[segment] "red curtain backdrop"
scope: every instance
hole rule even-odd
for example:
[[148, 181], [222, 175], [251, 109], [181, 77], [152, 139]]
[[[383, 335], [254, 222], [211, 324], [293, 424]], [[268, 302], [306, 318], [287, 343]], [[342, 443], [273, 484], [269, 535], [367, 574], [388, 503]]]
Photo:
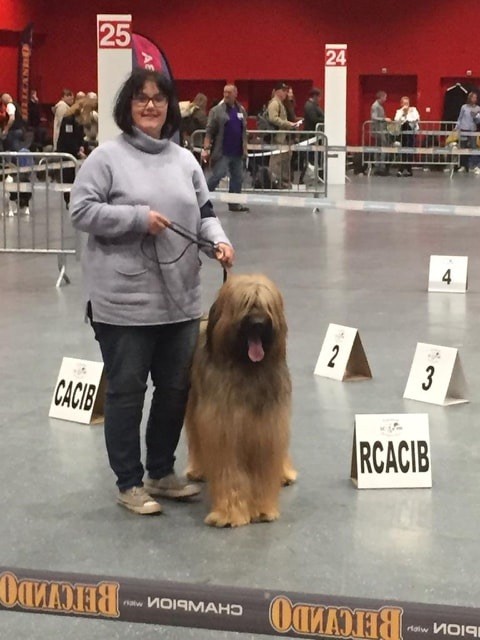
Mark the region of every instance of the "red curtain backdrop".
[[[96, 13], [132, 13], [134, 30], [150, 37], [166, 51], [176, 78], [201, 84], [202, 80], [242, 80], [242, 89], [246, 80], [284, 79], [311, 80], [315, 85], [323, 86], [325, 43], [346, 42], [348, 46], [348, 140], [353, 144], [360, 140], [361, 121], [368, 112], [374, 88], [372, 82], [380, 89], [394, 87], [396, 93], [387, 104], [389, 115], [393, 115], [397, 93], [415, 91], [416, 95], [409, 94], [424, 119], [440, 119], [443, 101], [442, 77], [467, 78], [466, 71], [471, 69], [473, 77], [480, 77], [480, 64], [475, 46], [475, 37], [469, 36], [468, 25], [480, 24], [480, 0], [424, 0], [413, 5], [377, 0], [280, 0], [273, 4], [270, 0], [224, 0], [221, 4], [216, 0], [163, 0], [159, 3], [148, 0], [94, 0], [80, 7], [60, 0], [2, 0], [1, 29], [19, 29], [30, 20], [35, 23], [35, 33], [42, 36], [42, 45], [35, 49], [31, 81], [40, 88], [42, 101], [51, 102], [56, 100], [63, 86], [85, 91], [96, 90]], [[12, 56], [6, 54], [0, 38], [1, 66], [11, 65]], [[1, 86], [9, 85], [8, 75], [2, 74]], [[404, 87], [402, 78], [408, 78]]]

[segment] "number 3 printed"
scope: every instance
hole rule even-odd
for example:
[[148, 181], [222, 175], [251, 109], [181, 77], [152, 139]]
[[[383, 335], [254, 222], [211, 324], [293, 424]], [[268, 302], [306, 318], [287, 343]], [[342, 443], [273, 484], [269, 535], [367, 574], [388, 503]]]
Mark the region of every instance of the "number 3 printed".
[[435, 370], [434, 366], [428, 366], [426, 369], [427, 377], [427, 381], [423, 383], [422, 384], [422, 389], [426, 391], [427, 391], [431, 388], [433, 381], [433, 377]]

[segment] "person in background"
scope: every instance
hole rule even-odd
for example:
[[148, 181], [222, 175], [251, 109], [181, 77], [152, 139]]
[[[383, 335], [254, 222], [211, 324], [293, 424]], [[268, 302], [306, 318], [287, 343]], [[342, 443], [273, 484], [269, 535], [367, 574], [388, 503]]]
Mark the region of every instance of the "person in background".
[[290, 85], [287, 91], [287, 95], [285, 99], [284, 104], [287, 116], [288, 122], [296, 123], [298, 119], [295, 112], [296, 108], [296, 103], [293, 89]]
[[[122, 134], [100, 145], [86, 158], [76, 177], [72, 191], [70, 208], [73, 227], [88, 234], [88, 242], [83, 254], [83, 268], [87, 293], [87, 312], [103, 356], [107, 383], [105, 403], [105, 436], [110, 465], [117, 478], [119, 505], [141, 515], [160, 513], [162, 509], [156, 498], [184, 499], [199, 494], [199, 488], [174, 472], [175, 453], [183, 424], [189, 386], [189, 373], [201, 316], [199, 247], [173, 231], [174, 224], [190, 236], [203, 242], [202, 250], [226, 267], [233, 266], [234, 251], [214, 212], [202, 170], [191, 153], [171, 140], [178, 130], [181, 118], [173, 84], [162, 74], [148, 69], [134, 69], [119, 91], [114, 108], [114, 119]], [[149, 477], [144, 481], [144, 467], [141, 460], [140, 431], [145, 394], [150, 374], [154, 389], [146, 431], [146, 469]]]
[[[387, 95], [385, 91], [379, 91], [376, 95], [376, 99], [371, 106], [370, 118], [371, 120], [371, 132], [374, 146], [380, 147], [387, 146], [388, 142], [387, 127], [387, 123], [391, 122], [391, 119], [385, 116], [385, 112], [384, 105], [387, 99]], [[385, 164], [385, 155], [383, 152], [375, 153], [375, 168], [374, 175], [385, 176], [389, 174]]]
[[304, 106], [304, 131], [315, 131], [317, 125], [324, 125], [324, 113], [320, 106], [321, 89], [315, 87], [310, 90], [308, 98]]
[[[209, 191], [214, 191], [222, 179], [228, 174], [230, 178], [229, 185], [229, 193], [241, 193], [243, 180], [244, 162], [247, 156], [247, 114], [245, 109], [238, 101], [238, 92], [235, 85], [228, 84], [224, 88], [222, 101], [210, 110], [201, 156], [201, 160], [205, 162], [211, 161], [212, 167], [212, 173], [208, 179], [207, 183]], [[230, 211], [239, 212], [248, 212], [249, 208], [238, 203], [229, 203], [228, 207]]]
[[[287, 97], [288, 87], [284, 82], [280, 82], [275, 85], [273, 96], [268, 105], [267, 112], [269, 122], [279, 131], [274, 134], [274, 140], [276, 145], [284, 145], [289, 142], [289, 135], [287, 131], [296, 130], [301, 123], [301, 120], [293, 123], [288, 120], [284, 103]], [[269, 164], [269, 169], [272, 179], [278, 180], [281, 188], [291, 188], [291, 151], [283, 151], [279, 153], [271, 153]]]
[[191, 137], [194, 131], [199, 130], [203, 130], [206, 128], [208, 120], [207, 109], [208, 100], [206, 95], [202, 93], [198, 93], [190, 104], [188, 109], [188, 113], [182, 118], [181, 129], [181, 135], [184, 146], [191, 149], [192, 147]]
[[[476, 92], [469, 92], [467, 96], [467, 101], [461, 108], [455, 129], [459, 132], [460, 140], [460, 147], [464, 149], [477, 149], [477, 136], [473, 135], [468, 136], [464, 135], [462, 137], [462, 132], [475, 133], [480, 122], [480, 107], [477, 103], [478, 97]], [[476, 175], [480, 175], [480, 160], [478, 155], [473, 154], [469, 156], [461, 156], [459, 172], [468, 172], [471, 168]]]
[[77, 103], [84, 99], [86, 96], [85, 92], [81, 91], [77, 91], [75, 95], [75, 97], [74, 102]]
[[84, 132], [84, 146], [86, 155], [88, 155], [92, 150], [98, 146], [98, 100], [96, 96], [93, 92], [89, 92], [85, 98], [81, 102], [82, 106], [81, 113], [81, 120]]
[[[323, 132], [324, 120], [324, 112], [320, 106], [321, 90], [314, 86], [309, 92], [309, 96], [304, 106], [304, 116], [303, 125], [304, 131], [315, 132], [317, 125], [322, 125], [318, 128]], [[315, 151], [308, 151], [306, 155], [307, 161], [302, 169], [300, 178], [300, 182], [303, 182], [305, 176], [305, 172], [308, 168], [308, 164], [314, 165], [315, 161]]]
[[[31, 175], [29, 171], [24, 170], [30, 163], [28, 157], [28, 151], [25, 138], [26, 128], [26, 124], [21, 113], [20, 106], [15, 102], [10, 94], [4, 92], [0, 99], [5, 106], [5, 110], [7, 118], [2, 131], [2, 138], [5, 151], [18, 152], [22, 152], [23, 155], [12, 161], [19, 164], [18, 183], [29, 183]], [[17, 204], [20, 209], [20, 213], [30, 215], [29, 205], [31, 197], [31, 190], [24, 191], [12, 191], [9, 196], [9, 215], [17, 214]]]
[[14, 101], [11, 95], [7, 93], [3, 93], [0, 98], [5, 107], [6, 120], [2, 130], [2, 137], [5, 150], [8, 151], [17, 152], [25, 146], [25, 123], [22, 117], [19, 105]]
[[28, 123], [29, 127], [33, 133], [33, 141], [31, 147], [30, 147], [32, 151], [43, 151], [43, 148], [46, 146], [48, 133], [45, 124], [45, 120], [42, 116], [40, 103], [36, 89], [31, 89], [28, 110]]
[[[66, 112], [61, 122], [59, 135], [57, 143], [57, 152], [70, 154], [79, 159], [83, 159], [86, 157], [85, 144], [85, 136], [82, 113], [83, 107], [83, 98], [79, 101], [74, 103]], [[75, 176], [75, 167], [62, 167], [61, 171], [62, 181], [63, 184], [73, 184]], [[63, 195], [67, 210], [70, 202], [70, 192], [64, 191]]]
[[[418, 110], [414, 107], [410, 105], [410, 101], [408, 96], [403, 96], [400, 101], [400, 107], [396, 111], [394, 121], [400, 123], [401, 127], [400, 143], [402, 147], [414, 148], [415, 144], [415, 133], [418, 131], [420, 118]], [[399, 167], [397, 176], [412, 176], [412, 166], [408, 161], [409, 156], [403, 156], [401, 160], [406, 160], [407, 162]]]
[[66, 112], [68, 108], [72, 106], [74, 102], [74, 97], [72, 91], [68, 89], [64, 89], [62, 93], [62, 97], [52, 108], [52, 112], [54, 115], [53, 138], [53, 150], [56, 151], [57, 147], [57, 143], [59, 134], [61, 121]]

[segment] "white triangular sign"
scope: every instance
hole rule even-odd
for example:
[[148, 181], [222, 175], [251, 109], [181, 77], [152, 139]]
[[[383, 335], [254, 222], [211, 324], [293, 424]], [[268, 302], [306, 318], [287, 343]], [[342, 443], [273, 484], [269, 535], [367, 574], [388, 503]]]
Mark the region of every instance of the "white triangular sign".
[[370, 367], [357, 329], [330, 323], [313, 374], [341, 381], [348, 381], [368, 379], [372, 378]]

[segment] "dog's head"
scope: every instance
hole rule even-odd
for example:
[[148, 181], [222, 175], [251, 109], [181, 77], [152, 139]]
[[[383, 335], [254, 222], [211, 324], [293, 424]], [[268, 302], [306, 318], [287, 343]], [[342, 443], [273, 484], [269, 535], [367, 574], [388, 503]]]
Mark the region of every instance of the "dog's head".
[[256, 364], [276, 358], [285, 358], [287, 328], [284, 314], [283, 299], [277, 287], [269, 279], [262, 275], [231, 275], [221, 289], [217, 298], [210, 311], [207, 329], [207, 347], [212, 354], [250, 364]]

